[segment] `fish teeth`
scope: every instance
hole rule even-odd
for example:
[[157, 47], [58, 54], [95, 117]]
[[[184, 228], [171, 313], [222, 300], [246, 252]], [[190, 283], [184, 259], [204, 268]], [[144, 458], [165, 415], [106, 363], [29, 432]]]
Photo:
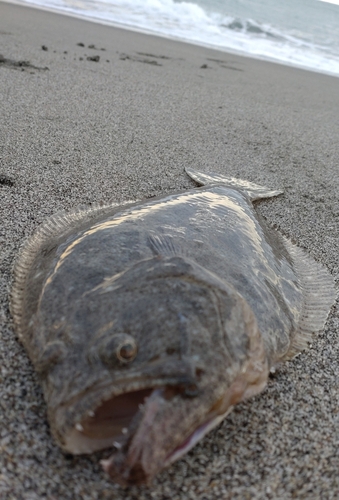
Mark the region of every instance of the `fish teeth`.
[[122, 444], [116, 441], [113, 441], [113, 446], [118, 449], [121, 449], [122, 448]]
[[122, 427], [122, 434], [124, 434], [124, 435], [128, 433], [128, 428], [124, 427], [123, 429]]
[[78, 422], [75, 426], [76, 430], [80, 431], [78, 432], [83, 432], [84, 430], [83, 426], [79, 423]]
[[88, 416], [90, 417], [94, 417], [95, 416], [95, 412], [93, 410], [89, 410], [88, 412]]

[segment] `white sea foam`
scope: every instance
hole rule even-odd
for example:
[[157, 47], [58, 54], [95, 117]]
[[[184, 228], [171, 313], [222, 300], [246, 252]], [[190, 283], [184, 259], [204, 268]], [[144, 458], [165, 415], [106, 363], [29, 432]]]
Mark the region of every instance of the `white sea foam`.
[[22, 0], [27, 3], [99, 21], [108, 24], [119, 25], [133, 29], [216, 48], [235, 52], [327, 73], [339, 76], [339, 50], [333, 50], [323, 44], [316, 44], [303, 33], [301, 37], [295, 35], [296, 30], [282, 30], [267, 23], [260, 23], [252, 19], [243, 19], [212, 10], [213, 1], [208, 10], [195, 3], [169, 0]]

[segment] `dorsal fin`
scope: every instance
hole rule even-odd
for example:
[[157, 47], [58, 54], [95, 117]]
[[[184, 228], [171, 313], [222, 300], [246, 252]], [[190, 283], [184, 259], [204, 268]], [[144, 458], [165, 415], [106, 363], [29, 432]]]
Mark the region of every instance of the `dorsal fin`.
[[247, 194], [252, 201], [273, 197], [283, 194], [283, 190], [272, 190], [269, 188], [244, 180], [231, 177], [226, 177], [222, 175], [214, 173], [205, 174], [185, 167], [186, 174], [198, 184], [201, 186], [217, 184], [222, 184], [226, 186], [235, 188]]
[[290, 359], [308, 347], [310, 343], [314, 340], [315, 334], [322, 330], [324, 326], [330, 310], [336, 299], [336, 290], [334, 284], [334, 279], [327, 269], [317, 262], [302, 249], [294, 245], [286, 237], [284, 239], [285, 244], [293, 260], [293, 264], [298, 277], [300, 286], [302, 290], [304, 299], [298, 326], [292, 340], [288, 351], [285, 355], [283, 359]]

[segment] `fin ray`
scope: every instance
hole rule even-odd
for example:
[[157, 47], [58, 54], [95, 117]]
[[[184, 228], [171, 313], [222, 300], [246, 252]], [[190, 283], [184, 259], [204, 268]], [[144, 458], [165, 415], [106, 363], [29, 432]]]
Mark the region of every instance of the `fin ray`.
[[326, 268], [316, 261], [302, 249], [294, 245], [286, 238], [284, 238], [285, 244], [294, 262], [294, 266], [299, 279], [304, 296], [304, 301], [301, 313], [298, 327], [295, 333], [288, 351], [283, 358], [284, 360], [292, 358], [308, 347], [310, 343], [314, 340], [315, 334], [323, 329], [331, 308], [336, 299], [336, 291], [333, 277]]

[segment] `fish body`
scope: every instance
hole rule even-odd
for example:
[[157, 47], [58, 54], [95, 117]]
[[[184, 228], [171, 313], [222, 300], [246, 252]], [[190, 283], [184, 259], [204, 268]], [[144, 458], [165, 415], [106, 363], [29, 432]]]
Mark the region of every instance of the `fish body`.
[[277, 232], [269, 228], [256, 211], [252, 201], [281, 194], [244, 181], [187, 171], [203, 187], [153, 200], [122, 207], [108, 206], [58, 215], [51, 219], [26, 243], [16, 264], [12, 303], [12, 309], [17, 331], [40, 375], [48, 408], [48, 417], [54, 437], [63, 449], [72, 453], [86, 453], [115, 446], [115, 453], [102, 464], [112, 478], [124, 485], [147, 483], [163, 468], [179, 458], [225, 417], [235, 404], [263, 390], [271, 367], [281, 361], [292, 357], [306, 347], [313, 333], [322, 328], [335, 297], [333, 280], [327, 271]]

